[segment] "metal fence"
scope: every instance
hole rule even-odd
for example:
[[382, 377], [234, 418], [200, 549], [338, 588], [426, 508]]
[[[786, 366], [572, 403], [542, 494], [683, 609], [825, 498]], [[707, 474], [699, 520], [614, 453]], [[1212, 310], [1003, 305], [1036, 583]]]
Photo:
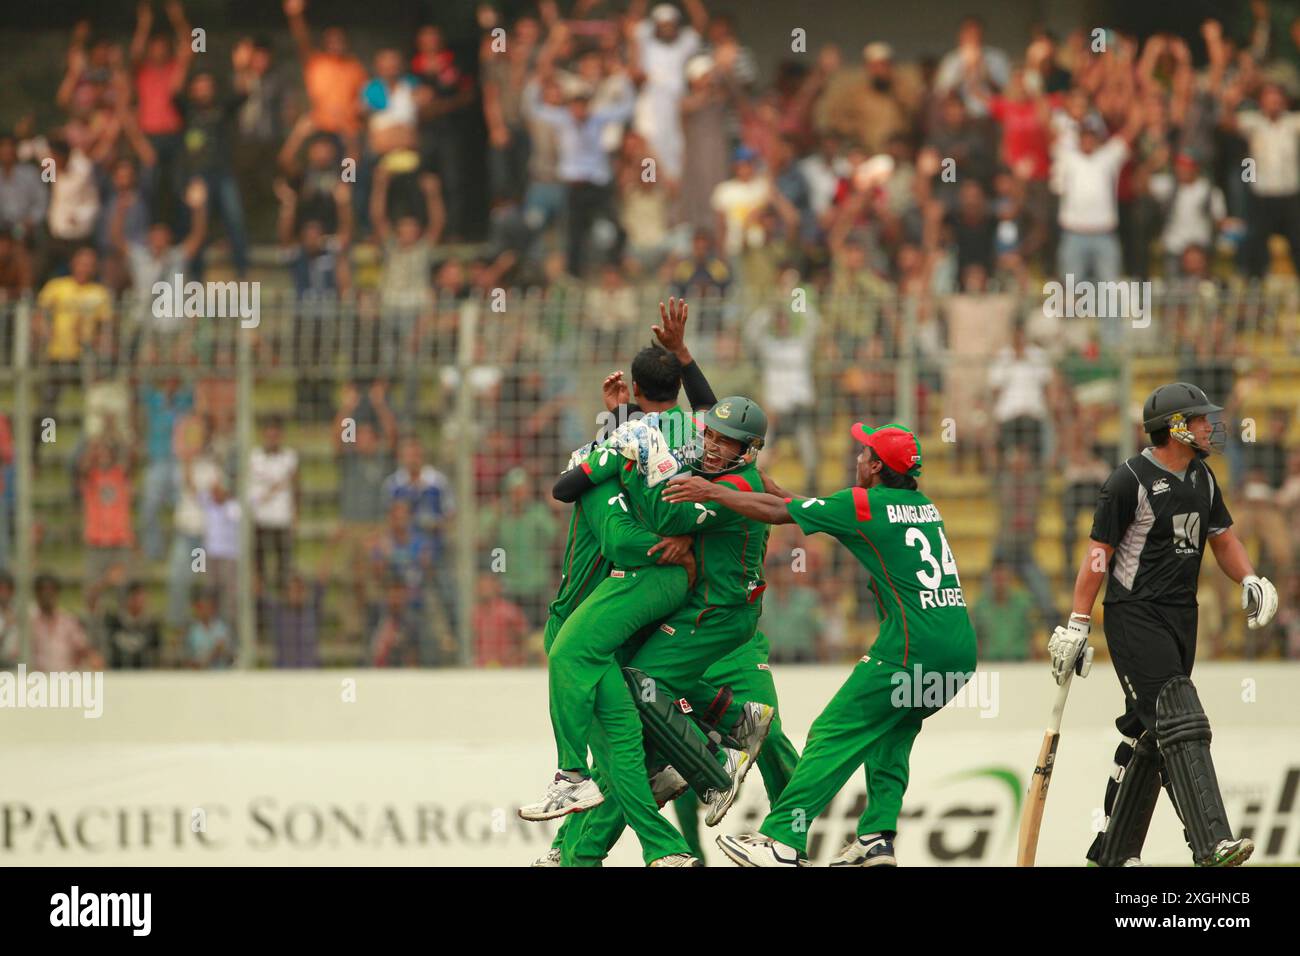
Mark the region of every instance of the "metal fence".
[[[159, 319], [157, 303], [120, 299], [105, 316], [69, 317], [29, 299], [0, 308], [0, 398], [13, 434], [0, 509], [0, 563], [13, 574], [9, 660], [30, 658], [29, 608], [38, 574], [53, 571], [61, 585], [56, 602], [78, 617], [89, 645], [117, 666], [451, 665], [540, 663], [537, 636], [556, 583], [566, 517], [550, 500], [548, 487], [570, 452], [600, 429], [600, 379], [649, 343], [663, 289], [612, 282], [531, 289], [475, 289], [394, 304], [366, 295], [340, 300], [302, 299], [260, 288], [257, 317], [210, 317]], [[1065, 609], [1098, 478], [1140, 442], [1135, 411], [1149, 388], [1176, 377], [1197, 381], [1228, 407], [1229, 455], [1218, 467], [1254, 553], [1294, 605], [1299, 488], [1293, 411], [1300, 400], [1300, 318], [1294, 284], [1133, 289], [1137, 306], [1112, 321], [1070, 316], [1043, 294], [906, 295], [867, 288], [814, 288], [778, 283], [766, 292], [692, 293], [688, 344], [718, 394], [750, 394], [766, 406], [774, 429], [762, 462], [788, 487], [810, 494], [848, 485], [855, 451], [846, 429], [855, 420], [908, 422], [921, 434], [925, 456], [923, 486], [943, 511], [970, 597], [991, 590], [1006, 573], [1025, 587], [1035, 630]], [[771, 594], [801, 594], [819, 620], [815, 644], [770, 634], [777, 657], [831, 659], [859, 654], [874, 628], [866, 581], [842, 549], [780, 529], [769, 548]], [[1220, 655], [1298, 653], [1291, 617], [1248, 643], [1227, 609], [1234, 598], [1215, 582], [1204, 632]], [[771, 602], [770, 626], [796, 626], [799, 611], [782, 597]], [[285, 525], [282, 449], [298, 458]], [[418, 492], [399, 504], [402, 471]]]

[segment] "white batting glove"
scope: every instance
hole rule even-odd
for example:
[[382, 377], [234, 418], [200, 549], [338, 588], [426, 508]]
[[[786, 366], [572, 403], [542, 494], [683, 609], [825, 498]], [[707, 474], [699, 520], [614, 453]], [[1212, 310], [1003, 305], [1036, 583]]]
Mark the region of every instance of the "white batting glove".
[[1048, 650], [1051, 657], [1053, 678], [1059, 686], [1064, 680], [1067, 674], [1073, 669], [1082, 677], [1086, 677], [1091, 663], [1091, 656], [1088, 641], [1090, 630], [1090, 619], [1082, 615], [1072, 614], [1066, 626], [1057, 626], [1048, 641]]
[[1275, 586], [1267, 579], [1251, 574], [1242, 579], [1242, 595], [1241, 606], [1247, 613], [1248, 628], [1257, 629], [1266, 626], [1273, 618], [1278, 608], [1278, 596]]

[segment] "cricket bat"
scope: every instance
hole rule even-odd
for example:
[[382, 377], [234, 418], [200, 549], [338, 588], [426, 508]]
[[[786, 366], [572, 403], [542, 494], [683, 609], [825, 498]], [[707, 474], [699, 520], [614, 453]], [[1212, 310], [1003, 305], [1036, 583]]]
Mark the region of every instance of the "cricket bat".
[[1067, 673], [1058, 690], [1048, 726], [1044, 736], [1030, 783], [1020, 823], [1016, 866], [1034, 866], [1037, 846], [1048, 791], [1054, 766], [1062, 717], [1072, 680], [1075, 675], [1072, 667]]

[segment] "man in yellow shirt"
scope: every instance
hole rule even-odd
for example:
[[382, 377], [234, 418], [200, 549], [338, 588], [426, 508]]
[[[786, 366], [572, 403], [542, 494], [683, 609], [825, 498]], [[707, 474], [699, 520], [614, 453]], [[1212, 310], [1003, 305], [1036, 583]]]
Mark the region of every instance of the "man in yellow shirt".
[[45, 344], [45, 357], [50, 362], [76, 362], [80, 359], [82, 346], [92, 339], [99, 325], [111, 319], [111, 297], [108, 289], [96, 280], [98, 261], [93, 247], [86, 246], [76, 250], [70, 261], [71, 275], [52, 279], [43, 286], [38, 296], [37, 329], [38, 339]]

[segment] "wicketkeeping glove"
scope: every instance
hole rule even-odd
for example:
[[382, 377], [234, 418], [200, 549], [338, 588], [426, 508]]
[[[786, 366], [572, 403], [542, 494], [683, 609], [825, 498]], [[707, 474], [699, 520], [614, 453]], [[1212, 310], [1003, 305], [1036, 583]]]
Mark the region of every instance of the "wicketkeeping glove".
[[1242, 581], [1242, 609], [1247, 612], [1247, 621], [1249, 629], [1257, 629], [1265, 626], [1272, 620], [1278, 608], [1278, 598], [1276, 588], [1268, 579], [1249, 574]]
[[628, 422], [621, 426], [610, 439], [610, 443], [620, 454], [636, 462], [639, 470], [646, 479], [648, 487], [654, 487], [676, 474], [680, 469], [680, 463], [672, 453], [658, 426], [658, 414], [652, 413], [642, 419]]
[[1048, 649], [1052, 662], [1052, 675], [1058, 686], [1063, 682], [1067, 673], [1072, 669], [1081, 677], [1086, 677], [1090, 669], [1092, 655], [1088, 646], [1088, 639], [1090, 631], [1090, 620], [1082, 616], [1072, 614], [1065, 627], [1056, 627], [1048, 642]]
[[573, 451], [561, 475], [581, 465], [598, 445], [594, 440], [579, 447]]

